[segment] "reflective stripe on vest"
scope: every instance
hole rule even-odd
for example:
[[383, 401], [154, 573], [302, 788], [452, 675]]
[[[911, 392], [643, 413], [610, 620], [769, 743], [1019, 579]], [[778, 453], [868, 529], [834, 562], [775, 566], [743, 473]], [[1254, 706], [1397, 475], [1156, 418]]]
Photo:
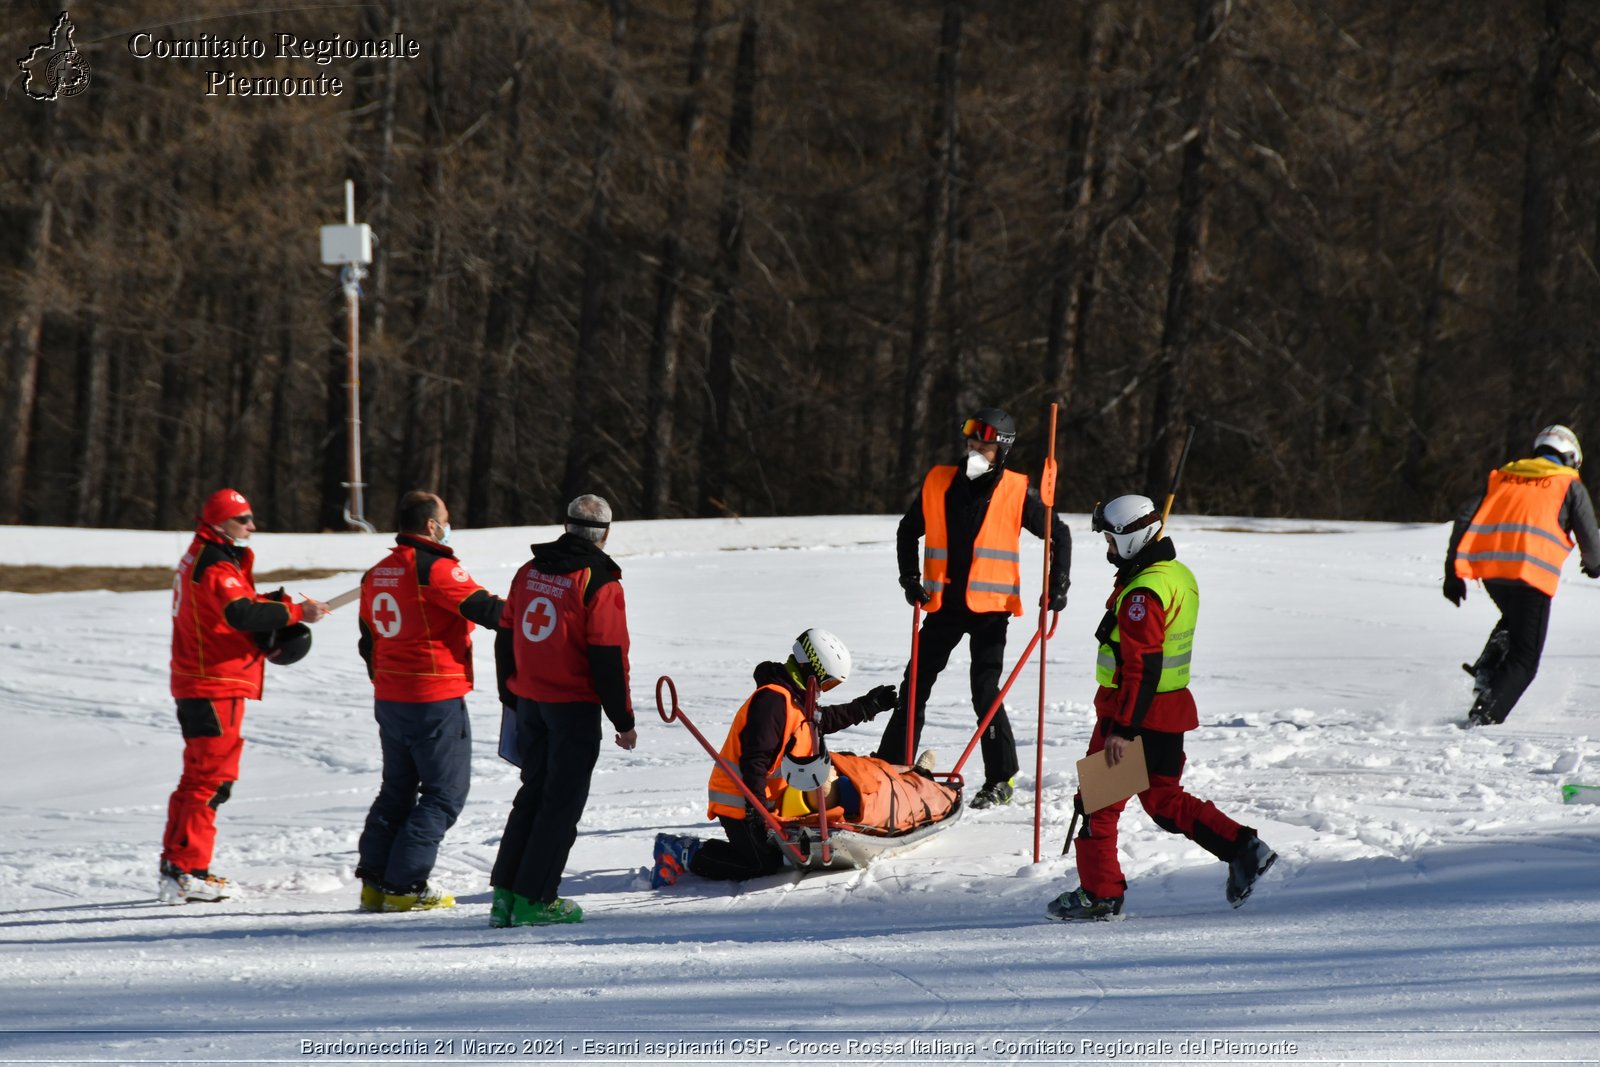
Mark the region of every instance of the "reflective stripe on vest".
[[[1162, 669], [1157, 686], [1157, 693], [1170, 692], [1185, 688], [1189, 684], [1193, 641], [1199, 606], [1197, 581], [1185, 564], [1175, 560], [1165, 560], [1151, 565], [1134, 578], [1118, 597], [1115, 609], [1120, 619], [1121, 604], [1132, 591], [1142, 588], [1150, 590], [1162, 603], [1166, 621], [1166, 628], [1162, 649]], [[1096, 663], [1096, 680], [1099, 685], [1111, 688], [1119, 687], [1120, 626], [1114, 626], [1110, 636], [1111, 644], [1099, 645]]]
[[[1018, 472], [1002, 471], [975, 540], [966, 590], [966, 605], [974, 612], [1006, 612], [1021, 616], [1020, 536], [1023, 508], [1027, 495], [1028, 477]], [[929, 612], [939, 611], [948, 582], [949, 551], [944, 499], [958, 472], [956, 466], [936, 466], [927, 474], [921, 493], [925, 530], [923, 586], [932, 597], [924, 609]]]
[[1560, 512], [1571, 484], [1577, 477], [1576, 471], [1547, 459], [1521, 460], [1490, 473], [1485, 496], [1457, 547], [1455, 574], [1462, 579], [1505, 579], [1521, 581], [1553, 597], [1557, 588], [1562, 567], [1575, 542], [1560, 525]]
[[[806, 725], [803, 711], [796, 703], [790, 690], [781, 684], [771, 683], [759, 687], [738, 710], [719, 754], [737, 771], [743, 754], [741, 737], [746, 724], [750, 707], [757, 694], [769, 690], [777, 693], [785, 700], [785, 720], [784, 735], [776, 758], [766, 772], [765, 800], [774, 804], [787, 785], [779, 775], [783, 752], [793, 740], [792, 753], [799, 757], [814, 754], [815, 744], [811, 730], [801, 728]], [[749, 802], [737, 782], [724, 771], [722, 763], [714, 762], [708, 785], [708, 819], [722, 815], [742, 819], [749, 807]]]

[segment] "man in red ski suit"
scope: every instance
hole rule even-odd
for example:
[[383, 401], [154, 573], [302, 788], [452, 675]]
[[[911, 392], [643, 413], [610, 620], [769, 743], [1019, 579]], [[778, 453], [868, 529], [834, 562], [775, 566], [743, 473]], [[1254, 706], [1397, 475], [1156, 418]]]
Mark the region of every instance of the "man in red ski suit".
[[[1180, 784], [1184, 763], [1183, 734], [1198, 727], [1197, 708], [1188, 687], [1190, 660], [1199, 605], [1198, 586], [1191, 571], [1178, 560], [1172, 541], [1160, 538], [1160, 516], [1152, 501], [1143, 496], [1123, 496], [1095, 509], [1092, 529], [1106, 534], [1109, 561], [1118, 568], [1114, 588], [1097, 634], [1100, 644], [1096, 673], [1100, 686], [1093, 701], [1097, 720], [1088, 749], [1089, 755], [1104, 752], [1107, 765], [1119, 765], [1133, 739], [1142, 737], [1150, 784], [1138, 797], [1145, 810], [1162, 830], [1187, 837], [1230, 866], [1226, 896], [1234, 907], [1240, 906], [1277, 855], [1250, 828], [1241, 826], [1210, 803], [1186, 792]], [[1075, 845], [1080, 887], [1050, 902], [1046, 916], [1057, 921], [1105, 920], [1120, 916], [1127, 884], [1118, 859], [1116, 834], [1125, 799], [1086, 815]], [[1074, 802], [1082, 811], [1081, 794]]]
[[228, 799], [239, 772], [245, 700], [262, 698], [264, 661], [293, 662], [309, 648], [310, 632], [302, 623], [314, 623], [326, 613], [326, 605], [308, 598], [297, 604], [278, 594], [259, 595], [253, 584], [253, 551], [244, 545], [256, 528], [248, 501], [234, 489], [220, 489], [205, 502], [191, 545], [177, 566], [174, 582], [171, 689], [184, 742], [183, 773], [171, 797], [162, 848], [159, 899], [167, 903], [221, 899], [232, 894], [227, 880], [211, 873], [217, 808]]
[[614, 744], [631, 751], [637, 739], [629, 686], [629, 640], [620, 569], [605, 552], [612, 512], [604, 498], [585, 494], [569, 504], [564, 534], [556, 541], [532, 546], [533, 556], [515, 575], [505, 602], [496, 659], [508, 690], [516, 699], [517, 751], [521, 761], [521, 780], [491, 874], [493, 892], [490, 925], [500, 927], [582, 922], [582, 907], [556, 893], [586, 802], [601, 743], [601, 710], [615, 728]]
[[474, 624], [496, 629], [504, 604], [472, 580], [449, 547], [449, 512], [443, 500], [432, 492], [410, 491], [396, 508], [396, 543], [390, 554], [362, 577], [359, 649], [373, 682], [383, 764], [382, 786], [370, 809], [358, 847], [362, 910], [391, 912], [454, 906], [454, 897], [428, 885], [442, 838], [459, 816], [469, 792], [471, 731], [465, 695], [473, 689], [472, 632]]

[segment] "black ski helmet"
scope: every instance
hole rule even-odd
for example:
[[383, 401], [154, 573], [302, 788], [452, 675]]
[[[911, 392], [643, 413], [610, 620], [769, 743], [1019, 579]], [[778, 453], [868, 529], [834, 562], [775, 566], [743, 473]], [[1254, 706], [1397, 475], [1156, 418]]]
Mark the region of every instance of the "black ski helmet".
[[996, 466], [1004, 466], [1008, 454], [1016, 439], [1016, 425], [1011, 416], [1003, 410], [995, 407], [986, 407], [978, 410], [962, 424], [963, 437], [974, 438], [985, 443], [998, 443], [999, 451]]
[[312, 633], [309, 627], [302, 623], [296, 623], [269, 633], [255, 635], [257, 644], [261, 648], [269, 662], [284, 666], [298, 662], [308, 653], [312, 643]]

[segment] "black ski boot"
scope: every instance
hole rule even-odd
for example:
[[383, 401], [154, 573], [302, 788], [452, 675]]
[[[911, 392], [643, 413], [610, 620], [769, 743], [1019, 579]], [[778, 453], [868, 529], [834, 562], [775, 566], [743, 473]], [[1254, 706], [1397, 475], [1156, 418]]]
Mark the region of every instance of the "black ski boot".
[[1049, 903], [1046, 910], [1047, 918], [1054, 921], [1103, 921], [1120, 920], [1124, 897], [1099, 898], [1081, 887], [1061, 895]]
[[1236, 856], [1230, 861], [1226, 892], [1227, 901], [1235, 908], [1240, 907], [1252, 893], [1254, 885], [1271, 867], [1278, 857], [1274, 851], [1257, 837], [1253, 831], [1247, 831], [1238, 842]]

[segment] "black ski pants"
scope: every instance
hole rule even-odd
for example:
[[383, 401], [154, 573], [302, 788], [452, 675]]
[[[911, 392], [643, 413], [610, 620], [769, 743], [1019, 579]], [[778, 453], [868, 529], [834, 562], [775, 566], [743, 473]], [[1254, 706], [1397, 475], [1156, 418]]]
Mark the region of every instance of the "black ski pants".
[[515, 797], [491, 874], [491, 885], [509, 890], [531, 901], [549, 903], [557, 898], [559, 885], [589, 793], [592, 773], [601, 745], [601, 706], [589, 703], [545, 703], [517, 697], [518, 749], [522, 759], [520, 788]]
[[[887, 762], [904, 765], [913, 762], [924, 725], [926, 702], [935, 682], [961, 638], [969, 636], [971, 699], [979, 722], [998, 696], [1010, 615], [1004, 612], [976, 613], [947, 602], [939, 611], [926, 615], [918, 637], [917, 685], [912, 751], [905, 751], [907, 698], [910, 678], [909, 664], [903, 678], [896, 708], [886, 727], [875, 756]], [[1010, 780], [1018, 771], [1018, 759], [1013, 733], [1005, 708], [1001, 706], [980, 740], [985, 785]]]
[[777, 873], [783, 866], [783, 851], [770, 841], [765, 823], [758, 829], [745, 820], [718, 816], [728, 840], [708, 839], [697, 849], [689, 866], [690, 872], [709, 880], [743, 880]]
[[1489, 643], [1494, 643], [1497, 634], [1505, 633], [1507, 649], [1503, 662], [1495, 672], [1488, 692], [1480, 697], [1479, 705], [1492, 722], [1504, 722], [1536, 675], [1547, 633], [1552, 597], [1521, 581], [1498, 579], [1484, 581], [1487, 592], [1502, 614], [1491, 633]]

